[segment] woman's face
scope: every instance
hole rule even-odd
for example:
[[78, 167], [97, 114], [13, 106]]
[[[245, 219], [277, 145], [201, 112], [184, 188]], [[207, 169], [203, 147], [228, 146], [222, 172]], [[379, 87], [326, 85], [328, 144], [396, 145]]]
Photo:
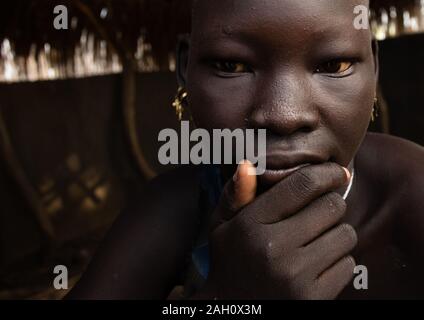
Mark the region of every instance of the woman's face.
[[304, 163], [316, 163], [332, 161], [346, 167], [350, 165], [363, 139], [369, 124], [376, 90], [376, 69], [369, 30], [358, 30], [354, 28], [354, 6], [367, 4], [366, 0], [212, 0], [197, 0], [194, 9], [187, 67], [183, 70], [188, 96], [188, 104], [197, 126], [208, 129], [221, 128], [253, 128], [267, 129], [267, 168], [282, 169]]

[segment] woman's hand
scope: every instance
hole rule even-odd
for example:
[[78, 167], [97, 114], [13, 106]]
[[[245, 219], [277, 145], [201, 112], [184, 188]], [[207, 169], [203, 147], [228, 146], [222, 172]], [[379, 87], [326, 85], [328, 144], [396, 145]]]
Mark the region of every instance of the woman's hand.
[[240, 165], [234, 179], [226, 184], [220, 203], [215, 212], [210, 235], [211, 267], [207, 283], [200, 297], [226, 299], [335, 299], [352, 278], [355, 265], [354, 259], [349, 254], [356, 245], [357, 237], [353, 228], [340, 222], [346, 210], [346, 204], [342, 197], [333, 191], [347, 184], [350, 178], [348, 171], [337, 164], [329, 163], [305, 167], [292, 174], [265, 193], [256, 198], [256, 177], [247, 175], [247, 169], [251, 164], [245, 163]]

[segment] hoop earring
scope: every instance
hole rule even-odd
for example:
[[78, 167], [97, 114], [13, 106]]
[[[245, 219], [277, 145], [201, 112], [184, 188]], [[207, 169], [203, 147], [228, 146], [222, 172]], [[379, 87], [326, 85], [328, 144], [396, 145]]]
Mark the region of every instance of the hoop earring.
[[173, 103], [172, 102], [172, 106], [175, 110], [178, 120], [181, 121], [183, 117], [184, 109], [184, 102], [188, 95], [188, 94], [184, 87], [179, 87]]
[[378, 99], [376, 96], [374, 99], [373, 111], [372, 109], [371, 120], [373, 122], [375, 122], [376, 118], [378, 118], [379, 114], [378, 112], [379, 110]]

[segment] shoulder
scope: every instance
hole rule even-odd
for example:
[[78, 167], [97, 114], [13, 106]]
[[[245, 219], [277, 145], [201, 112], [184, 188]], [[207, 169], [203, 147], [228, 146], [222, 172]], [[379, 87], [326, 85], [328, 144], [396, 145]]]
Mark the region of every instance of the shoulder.
[[407, 140], [387, 135], [379, 134], [368, 134], [365, 140], [361, 151], [370, 163], [368, 170], [369, 177], [373, 180], [374, 187], [383, 190], [389, 207], [393, 209], [396, 218], [397, 228], [401, 234], [401, 238], [409, 243], [414, 242], [420, 246], [424, 245], [424, 147]]
[[[199, 175], [200, 167], [192, 166], [182, 166], [177, 168], [161, 174], [156, 177], [149, 182], [146, 186], [144, 191], [151, 195], [155, 193], [168, 198], [178, 198], [185, 195], [192, 195], [192, 193], [198, 191], [199, 179]], [[172, 197], [172, 195], [176, 195], [179, 197]]]
[[368, 133], [364, 141], [363, 146], [364, 149], [378, 159], [385, 159], [391, 162], [386, 163], [390, 166], [392, 161], [403, 163], [410, 163], [418, 165], [422, 165], [422, 161], [424, 156], [424, 147], [421, 146], [411, 141], [401, 138], [385, 134], [373, 133]]
[[177, 169], [161, 175], [154, 179], [130, 201], [130, 205], [122, 212], [105, 237], [81, 280], [71, 293], [68, 299], [131, 299], [135, 297], [149, 299], [163, 299], [180, 279], [186, 263], [186, 255], [191, 249], [197, 227], [196, 222], [197, 209], [196, 199], [198, 190], [196, 169], [186, 167]]
[[403, 188], [408, 188], [414, 185], [421, 184], [423, 187], [424, 161], [424, 147], [410, 141], [400, 138], [383, 134], [369, 133], [366, 137], [359, 153], [362, 159], [366, 159], [368, 166], [363, 166], [370, 175], [369, 176], [381, 183], [383, 183], [389, 188], [394, 188], [398, 191]]
[[[114, 244], [122, 242], [122, 248], [127, 243], [132, 243], [142, 247], [146, 241], [155, 245], [156, 250], [169, 257], [178, 255], [181, 260], [185, 251], [189, 249], [198, 230], [199, 200], [199, 189], [197, 169], [192, 167], [180, 167], [158, 176], [152, 180], [128, 202], [128, 206], [122, 212], [112, 227], [109, 236]], [[140, 247], [138, 253], [144, 252]]]
[[146, 214], [150, 213], [157, 215], [158, 211], [163, 213], [166, 218], [172, 217], [181, 218], [181, 214], [188, 214], [196, 210], [199, 197], [199, 168], [190, 166], [179, 167], [168, 172], [161, 174], [149, 182], [135, 199], [131, 200], [131, 206], [139, 209]]

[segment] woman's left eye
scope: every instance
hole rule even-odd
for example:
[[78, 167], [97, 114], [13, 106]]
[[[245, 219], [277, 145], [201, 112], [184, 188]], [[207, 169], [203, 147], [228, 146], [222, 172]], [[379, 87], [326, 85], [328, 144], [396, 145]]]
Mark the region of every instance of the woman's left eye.
[[316, 69], [316, 73], [333, 74], [337, 74], [339, 75], [344, 73], [350, 69], [351, 69], [354, 64], [352, 61], [333, 60], [325, 63], [321, 65]]

